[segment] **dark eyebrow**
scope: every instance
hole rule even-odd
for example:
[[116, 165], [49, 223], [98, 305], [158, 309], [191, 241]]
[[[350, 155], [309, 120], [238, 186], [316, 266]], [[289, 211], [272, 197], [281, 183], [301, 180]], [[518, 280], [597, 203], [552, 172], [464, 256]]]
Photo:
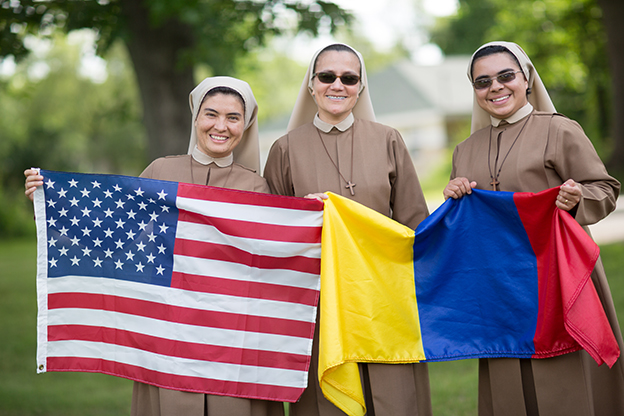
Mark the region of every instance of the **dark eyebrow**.
[[[341, 76], [344, 75], [358, 75], [358, 73], [356, 71], [348, 70], [347, 71], [341, 74]], [[322, 70], [317, 72], [318, 73], [327, 73], [332, 74], [337, 76], [336, 71], [332, 70]]]
[[[512, 68], [508, 68], [500, 71], [495, 75], [493, 76], [495, 77], [504, 73], [516, 71]], [[492, 78], [491, 76], [487, 75], [482, 75], [478, 77], [475, 80], [490, 78]]]
[[[205, 107], [207, 108], [204, 108], [204, 112], [210, 112], [218, 114], [220, 113], [216, 110], [209, 107]], [[225, 115], [229, 116], [233, 116], [233, 115], [237, 116], [242, 117], [242, 114], [237, 112], [232, 112]]]

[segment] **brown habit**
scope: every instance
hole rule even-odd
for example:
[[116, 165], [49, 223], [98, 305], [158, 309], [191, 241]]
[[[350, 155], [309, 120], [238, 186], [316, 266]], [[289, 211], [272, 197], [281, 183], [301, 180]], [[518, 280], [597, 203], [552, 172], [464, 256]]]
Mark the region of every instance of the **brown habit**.
[[[344, 132], [333, 129], [327, 134], [320, 132], [311, 122], [293, 130], [275, 142], [269, 154], [264, 173], [272, 192], [276, 194], [301, 197], [309, 194], [329, 191], [354, 200], [387, 216], [413, 229], [429, 214], [410, 155], [399, 133], [395, 130], [377, 123], [356, 118], [354, 124]], [[431, 408], [427, 364], [394, 365], [360, 364], [368, 414], [378, 416], [431, 415]], [[345, 414], [323, 397], [318, 381], [318, 330], [315, 337], [307, 388], [299, 402], [291, 405], [291, 416], [334, 415]], [[356, 184], [354, 197], [346, 186], [348, 181]]]
[[[284, 416], [283, 404], [279, 402], [175, 391], [161, 388], [135, 381], [133, 391], [131, 416], [176, 416], [180, 415], [189, 416], [217, 415], [222, 416]], [[207, 165], [203, 165], [192, 159], [191, 155], [183, 155], [160, 158], [151, 163], [142, 173], [141, 177], [164, 180], [222, 187], [226, 188], [268, 193], [269, 189], [265, 180], [253, 171], [235, 163], [227, 167], [220, 168], [213, 163]]]
[[[591, 143], [577, 123], [557, 114], [534, 111], [531, 115], [513, 124], [502, 123], [499, 127], [489, 126], [477, 131], [466, 140], [458, 145], [454, 151], [451, 178], [464, 177], [477, 183], [477, 188], [491, 190], [491, 182], [498, 172], [498, 190], [517, 192], [537, 192], [562, 185], [569, 178], [582, 185], [582, 198], [576, 208], [570, 212], [582, 226], [595, 223], [605, 217], [614, 209], [620, 186], [607, 172]], [[479, 367], [479, 416], [582, 416], [609, 416], [624, 415], [624, 364], [621, 357], [610, 370], [606, 365], [599, 367], [584, 350], [554, 358], [529, 360], [511, 359], [481, 359]], [[622, 337], [611, 295], [600, 258], [591, 276], [619, 344], [623, 348]]]

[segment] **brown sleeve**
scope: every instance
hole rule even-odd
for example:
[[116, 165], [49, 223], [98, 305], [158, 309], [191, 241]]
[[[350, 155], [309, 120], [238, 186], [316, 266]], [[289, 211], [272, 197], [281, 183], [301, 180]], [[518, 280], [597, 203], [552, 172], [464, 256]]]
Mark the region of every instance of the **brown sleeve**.
[[555, 143], [549, 143], [547, 158], [563, 181], [570, 179], [581, 184], [582, 192], [582, 197], [576, 209], [575, 218], [581, 225], [587, 225], [595, 223], [602, 219], [615, 209], [617, 199], [620, 189], [620, 183], [608, 174], [606, 169], [591, 142], [585, 134], [579, 124], [566, 118], [555, 116], [551, 126], [551, 139]]
[[265, 178], [258, 176], [258, 178], [255, 182], [254, 187], [254, 192], [265, 193], [270, 194], [271, 192], [270, 188]]
[[398, 131], [393, 130], [392, 137], [388, 144], [389, 148], [388, 150], [391, 160], [395, 166], [394, 173], [391, 177], [391, 188], [390, 204], [392, 211], [392, 218], [398, 222], [414, 229], [429, 215], [428, 209], [417, 175], [414, 165], [408, 150], [403, 140]]
[[154, 161], [152, 161], [143, 171], [139, 176], [139, 177], [144, 178], [154, 178], [154, 171], [156, 160]]
[[458, 147], [457, 145], [454, 149], [452, 156], [452, 165], [449, 181], [457, 177], [456, 168], [456, 161], [458, 153]]
[[272, 194], [290, 196], [294, 196], [294, 189], [288, 154], [288, 136], [284, 136], [273, 143], [268, 156], [264, 171], [264, 176]]

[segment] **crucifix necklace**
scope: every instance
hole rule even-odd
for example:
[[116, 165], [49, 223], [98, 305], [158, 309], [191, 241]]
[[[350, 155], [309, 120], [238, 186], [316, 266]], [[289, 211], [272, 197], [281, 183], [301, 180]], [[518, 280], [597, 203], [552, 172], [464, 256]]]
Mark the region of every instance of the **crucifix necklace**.
[[497, 152], [495, 161], [494, 166], [494, 175], [490, 166], [492, 137], [493, 126], [490, 124], [489, 146], [488, 151], [488, 168], [491, 180], [490, 184], [493, 191], [497, 191], [499, 183], [498, 178], [502, 169], [503, 165], [512, 149], [516, 143], [524, 128], [530, 119], [531, 115], [529, 115], [520, 130], [510, 147], [497, 170], [498, 161], [500, 152], [500, 146], [501, 136], [503, 131], [500, 132], [497, 137]]
[[334, 161], [329, 153], [327, 148], [318, 129], [316, 129], [319, 138], [326, 152], [328, 157], [338, 172], [340, 176], [346, 184], [345, 188], [349, 190], [352, 196], [356, 195], [353, 188], [357, 185], [350, 180], [353, 179], [353, 172], [354, 138], [354, 131], [355, 127], [354, 124], [351, 128], [352, 132], [351, 138], [352, 140], [351, 145], [351, 179], [347, 180], [342, 174], [339, 169], [337, 165]]

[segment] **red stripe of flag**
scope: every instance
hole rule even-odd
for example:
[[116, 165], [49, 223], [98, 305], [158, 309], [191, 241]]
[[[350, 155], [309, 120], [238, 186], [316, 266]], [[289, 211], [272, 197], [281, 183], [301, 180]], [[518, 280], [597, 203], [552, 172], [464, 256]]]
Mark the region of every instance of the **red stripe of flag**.
[[315, 199], [311, 199], [281, 196], [229, 189], [183, 183], [179, 183], [177, 196], [192, 199], [247, 205], [311, 211], [323, 211], [323, 203]]
[[315, 226], [308, 227], [304, 226], [289, 226], [266, 224], [249, 221], [236, 220], [214, 217], [182, 210], [179, 211], [178, 221], [213, 226], [221, 232], [225, 234], [238, 237], [251, 239], [297, 243], [307, 243], [309, 244], [320, 243], [321, 239], [321, 226]]
[[64, 293], [48, 294], [48, 309], [73, 308], [104, 310], [130, 314], [165, 321], [198, 326], [271, 334], [291, 336], [305, 338], [312, 338], [315, 323], [304, 322], [280, 318], [273, 318], [203, 310], [176, 306], [154, 302], [110, 295], [68, 292]]
[[301, 371], [307, 371], [309, 358], [305, 355], [267, 351], [179, 341], [160, 337], [156, 337], [136, 332], [99, 326], [77, 325], [49, 325], [48, 330], [48, 341], [86, 341], [110, 344], [133, 348], [139, 348], [143, 351], [169, 356], [195, 360], [274, 368], [278, 368]]
[[177, 375], [155, 371], [136, 366], [100, 359], [68, 357], [47, 357], [47, 371], [70, 371], [97, 372], [131, 379], [136, 381], [143, 382], [165, 388], [195, 392], [207, 392], [212, 394], [261, 399], [271, 399], [292, 402], [297, 401], [304, 388], [286, 387], [251, 383], [217, 380]]
[[538, 289], [538, 312], [536, 330], [533, 340], [537, 357], [539, 352], [565, 349], [569, 349], [577, 343], [565, 329], [561, 295], [560, 280], [556, 278], [557, 264], [551, 263], [553, 250], [552, 221], [555, 208], [552, 196], [552, 191], [557, 189], [553, 188], [548, 192], [534, 193], [514, 193], [513, 198], [517, 211], [532, 247], [536, 257]]
[[312, 258], [300, 256], [284, 257], [276, 257], [253, 254], [235, 247], [213, 243], [182, 239], [176, 239], [174, 249], [174, 254], [212, 260], [216, 260], [241, 264], [254, 268], [272, 270], [276, 269], [285, 270], [289, 270], [318, 275], [320, 272], [320, 258]]
[[182, 289], [191, 291], [252, 298], [294, 303], [317, 307], [319, 295], [319, 290], [300, 288], [291, 286], [226, 279], [215, 277], [173, 272], [171, 283], [172, 288]]

